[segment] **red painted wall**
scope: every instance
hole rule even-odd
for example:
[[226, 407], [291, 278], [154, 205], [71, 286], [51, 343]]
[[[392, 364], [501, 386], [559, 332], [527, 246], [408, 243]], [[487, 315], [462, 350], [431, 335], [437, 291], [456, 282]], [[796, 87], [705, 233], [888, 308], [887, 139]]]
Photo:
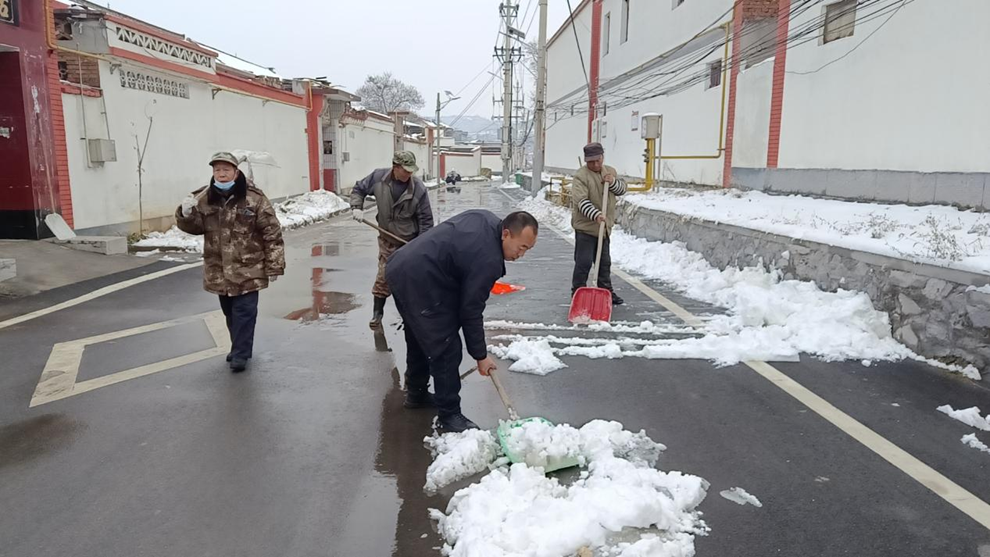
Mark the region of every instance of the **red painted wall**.
[[310, 92], [310, 97], [311, 107], [307, 114], [307, 139], [310, 185], [310, 191], [321, 190], [321, 181], [322, 141], [320, 140], [321, 122], [320, 114], [322, 113], [324, 105], [324, 96], [321, 94], [314, 94]]

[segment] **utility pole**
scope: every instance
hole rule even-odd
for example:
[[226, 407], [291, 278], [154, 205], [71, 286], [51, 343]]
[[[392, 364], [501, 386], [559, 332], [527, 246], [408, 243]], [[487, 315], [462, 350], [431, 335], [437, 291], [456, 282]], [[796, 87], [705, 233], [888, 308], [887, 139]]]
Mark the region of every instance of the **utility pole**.
[[436, 129], [435, 133], [436, 137], [436, 179], [438, 185], [442, 184], [442, 178], [440, 175], [440, 141], [441, 125], [440, 121], [441, 115], [441, 109], [440, 92], [437, 93], [436, 116]]
[[503, 166], [502, 175], [503, 184], [509, 181], [509, 175], [512, 171], [513, 151], [512, 125], [513, 109], [512, 99], [513, 95], [513, 51], [511, 31], [514, 17], [518, 8], [514, 6], [512, 0], [506, 0], [500, 6], [501, 15], [504, 19], [505, 31], [502, 52], [503, 74], [503, 98], [502, 155]]
[[535, 192], [542, 188], [542, 175], [544, 167], [546, 107], [547, 40], [548, 0], [539, 0], [540, 18], [540, 24], [538, 40], [538, 64], [535, 105], [534, 146], [532, 192]]

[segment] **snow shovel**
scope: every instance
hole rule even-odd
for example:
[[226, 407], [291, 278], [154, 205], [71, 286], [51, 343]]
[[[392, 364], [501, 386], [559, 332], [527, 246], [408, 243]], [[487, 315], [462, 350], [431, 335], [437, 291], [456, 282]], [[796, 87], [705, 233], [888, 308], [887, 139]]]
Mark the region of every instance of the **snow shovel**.
[[[525, 290], [524, 286], [508, 284], [497, 281], [493, 286], [490, 293], [497, 295], [501, 295], [515, 292]], [[409, 242], [363, 218], [360, 222], [361, 222], [394, 239], [404, 245]]]
[[[568, 318], [569, 322], [577, 324], [595, 321], [606, 322], [610, 321], [612, 310], [612, 295], [610, 290], [598, 287], [598, 272], [603, 246], [606, 222], [604, 218], [599, 227], [597, 250], [594, 264], [591, 270], [591, 286], [578, 288], [573, 296]], [[602, 206], [602, 214], [607, 220], [607, 213], [608, 205], [607, 201], [608, 187], [603, 184], [604, 192]]]
[[[501, 421], [496, 431], [499, 442], [506, 457], [513, 463], [527, 463], [527, 455], [515, 451], [509, 442], [509, 438], [513, 429], [519, 428], [530, 422], [542, 422], [552, 427], [553, 423], [541, 417], [534, 417], [521, 419], [515, 410], [497, 375], [497, 371], [493, 369], [488, 373], [509, 416], [510, 422]], [[546, 473], [579, 465], [577, 458], [564, 457], [562, 458], [548, 458], [546, 463], [543, 467]]]

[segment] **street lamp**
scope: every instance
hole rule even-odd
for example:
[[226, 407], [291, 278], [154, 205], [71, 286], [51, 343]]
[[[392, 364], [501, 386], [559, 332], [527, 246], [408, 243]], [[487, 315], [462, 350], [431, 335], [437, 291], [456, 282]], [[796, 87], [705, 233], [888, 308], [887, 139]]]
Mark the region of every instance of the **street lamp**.
[[438, 185], [442, 184], [442, 178], [440, 175], [440, 136], [442, 128], [440, 118], [441, 110], [451, 102], [460, 98], [459, 96], [456, 96], [449, 91], [444, 90], [444, 92], [448, 98], [445, 102], [441, 103], [440, 97], [440, 93], [437, 94], [436, 115], [436, 170], [437, 174], [436, 176]]

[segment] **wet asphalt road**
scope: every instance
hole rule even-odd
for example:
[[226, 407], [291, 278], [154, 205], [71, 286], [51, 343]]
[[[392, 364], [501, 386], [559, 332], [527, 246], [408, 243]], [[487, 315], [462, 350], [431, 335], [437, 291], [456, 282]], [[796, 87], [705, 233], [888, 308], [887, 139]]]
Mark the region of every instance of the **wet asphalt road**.
[[[393, 305], [387, 306], [385, 332], [375, 335], [367, 328], [376, 255], [374, 232], [345, 218], [287, 233], [289, 272], [262, 295], [255, 358], [248, 373], [233, 375], [217, 357], [28, 408], [54, 344], [217, 310], [217, 299], [201, 291], [201, 269], [184, 271], [0, 331], [0, 444], [0, 556], [416, 556], [439, 555], [427, 508], [442, 508], [459, 483], [430, 498], [421, 492], [429, 456], [421, 441], [430, 431], [430, 412], [403, 410], [400, 371], [405, 353]], [[744, 365], [717, 369], [705, 361], [563, 358], [569, 367], [545, 377], [502, 373], [519, 412], [579, 425], [596, 418], [615, 419], [668, 445], [660, 467], [701, 475], [712, 483], [701, 508], [712, 532], [697, 540], [698, 555], [893, 555], [990, 556], [990, 532]], [[990, 456], [961, 445], [960, 436], [975, 431], [934, 411], [937, 405], [990, 407], [988, 389], [914, 363], [881, 364], [827, 363], [806, 359], [774, 366], [977, 496], [990, 502]], [[508, 265], [509, 281], [527, 286], [527, 291], [491, 299], [487, 319], [564, 324], [572, 248], [550, 230], [543, 230], [537, 247], [521, 262]], [[77, 381], [93, 379], [212, 347], [204, 322], [191, 323], [93, 345], [84, 352]], [[485, 427], [494, 427], [503, 410], [488, 381], [474, 374], [464, 382], [464, 413]], [[434, 199], [442, 214], [480, 205], [505, 214], [514, 204], [506, 194], [487, 186], [465, 184], [461, 193]], [[617, 288], [629, 303], [615, 312], [614, 320], [681, 324], [642, 293], [617, 280]], [[6, 316], [75, 296], [94, 285], [56, 290], [0, 309]], [[741, 486], [764, 502], [762, 508], [736, 505], [718, 496], [719, 490]], [[694, 314], [717, 311], [651, 284]], [[163, 268], [158, 264], [120, 278]]]

